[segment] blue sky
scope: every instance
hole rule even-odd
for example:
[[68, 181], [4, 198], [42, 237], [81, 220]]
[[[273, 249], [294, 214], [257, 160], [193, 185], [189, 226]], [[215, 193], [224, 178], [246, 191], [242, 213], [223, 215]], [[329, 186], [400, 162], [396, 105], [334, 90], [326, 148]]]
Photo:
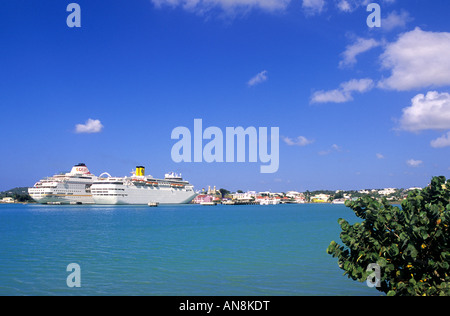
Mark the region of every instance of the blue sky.
[[[68, 1], [2, 1], [0, 13], [0, 129], [2, 144], [0, 190], [21, 186], [31, 186], [42, 177], [69, 170], [74, 163], [83, 162], [97, 175], [105, 171], [118, 176], [127, 175], [137, 165], [145, 165], [148, 173], [160, 178], [168, 171], [180, 172], [198, 189], [209, 185], [236, 190], [277, 190], [352, 189], [425, 186], [434, 175], [450, 176], [450, 26], [447, 0], [378, 0], [381, 10], [381, 28], [369, 28], [366, 22], [368, 0], [195, 0], [76, 1], [81, 9], [81, 27], [69, 28], [66, 23]], [[225, 131], [225, 127], [280, 127], [279, 170], [272, 174], [260, 174], [260, 163], [176, 163], [171, 159], [172, 129], [183, 125], [192, 130], [195, 118], [202, 118], [204, 128], [215, 125]]]

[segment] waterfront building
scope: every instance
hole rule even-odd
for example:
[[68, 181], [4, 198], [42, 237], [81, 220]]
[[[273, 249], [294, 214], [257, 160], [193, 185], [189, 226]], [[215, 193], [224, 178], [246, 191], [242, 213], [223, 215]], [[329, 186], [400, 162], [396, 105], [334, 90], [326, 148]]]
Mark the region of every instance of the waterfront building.
[[394, 188], [386, 188], [382, 190], [379, 190], [377, 194], [386, 196], [392, 194], [396, 192], [396, 189]]
[[4, 197], [1, 202], [2, 203], [13, 203], [16, 201], [11, 197]]
[[324, 203], [328, 202], [330, 196], [326, 194], [316, 194], [316, 195], [311, 197], [311, 201], [314, 203]]
[[194, 204], [199, 204], [205, 202], [210, 203], [208, 202], [213, 202], [214, 197], [211, 195], [204, 194], [200, 194], [195, 197], [192, 202]]

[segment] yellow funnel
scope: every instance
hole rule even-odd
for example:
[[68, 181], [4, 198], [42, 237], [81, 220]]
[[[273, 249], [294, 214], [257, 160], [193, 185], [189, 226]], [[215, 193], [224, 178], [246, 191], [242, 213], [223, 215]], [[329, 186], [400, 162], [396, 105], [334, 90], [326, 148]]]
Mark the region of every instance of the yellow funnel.
[[137, 166], [136, 169], [136, 176], [145, 176], [145, 167], [143, 166]]

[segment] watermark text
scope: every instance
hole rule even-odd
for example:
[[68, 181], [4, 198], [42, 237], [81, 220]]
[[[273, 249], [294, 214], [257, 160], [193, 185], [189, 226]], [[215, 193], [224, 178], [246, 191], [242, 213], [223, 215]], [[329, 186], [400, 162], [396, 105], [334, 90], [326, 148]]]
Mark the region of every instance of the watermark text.
[[[260, 173], [274, 173], [278, 171], [279, 165], [279, 127], [270, 127], [270, 141], [267, 127], [260, 127], [257, 129], [252, 126], [246, 128], [240, 127], [226, 127], [225, 133], [219, 128], [214, 126], [208, 127], [203, 130], [202, 119], [194, 119], [193, 136], [190, 129], [186, 127], [178, 127], [174, 128], [171, 134], [171, 139], [180, 140], [172, 146], [171, 155], [173, 161], [178, 163], [183, 162], [204, 162], [211, 163], [216, 162], [220, 163], [247, 162], [247, 152], [248, 154], [248, 162], [256, 163], [258, 161], [265, 165], [260, 166]], [[204, 140], [209, 140], [204, 146], [203, 142]], [[270, 153], [269, 150], [269, 142], [270, 144]]]

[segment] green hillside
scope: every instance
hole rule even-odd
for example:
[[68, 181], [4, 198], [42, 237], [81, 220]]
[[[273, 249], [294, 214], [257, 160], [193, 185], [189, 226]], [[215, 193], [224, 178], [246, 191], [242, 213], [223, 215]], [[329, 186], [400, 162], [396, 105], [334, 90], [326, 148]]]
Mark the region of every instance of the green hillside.
[[4, 197], [12, 197], [19, 202], [32, 202], [34, 201], [30, 196], [28, 193], [28, 187], [19, 187], [1, 192], [0, 193], [0, 200]]

